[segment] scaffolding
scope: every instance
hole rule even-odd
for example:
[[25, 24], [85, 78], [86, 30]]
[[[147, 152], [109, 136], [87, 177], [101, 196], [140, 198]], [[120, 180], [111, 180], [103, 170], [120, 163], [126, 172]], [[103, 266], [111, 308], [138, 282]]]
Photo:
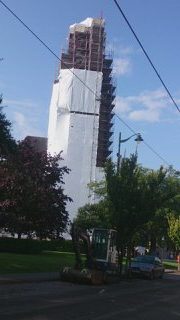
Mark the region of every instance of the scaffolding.
[[62, 53], [61, 60], [61, 69], [70, 69], [72, 68], [102, 72], [103, 76], [101, 92], [101, 97], [99, 116], [99, 125], [97, 147], [96, 167], [103, 167], [107, 159], [112, 152], [111, 149], [112, 140], [111, 138], [113, 133], [112, 126], [113, 110], [114, 106], [113, 101], [115, 97], [115, 86], [112, 80], [112, 64], [113, 60], [111, 58], [107, 58], [105, 54], [105, 45], [106, 35], [104, 29], [104, 23], [102, 19], [93, 19], [91, 26], [86, 26], [82, 24], [73, 25], [70, 29], [68, 45], [67, 51]]
[[97, 156], [97, 164], [96, 162], [97, 167], [103, 167], [107, 159], [111, 154], [112, 152], [111, 148], [112, 140], [111, 138], [113, 134], [112, 125], [113, 127], [113, 122], [112, 120], [114, 115], [113, 110], [114, 106], [113, 102], [115, 97], [115, 89], [116, 89], [113, 83], [111, 74], [112, 72], [112, 64], [113, 60], [111, 59], [107, 59], [104, 55], [103, 64], [103, 70], [102, 68], [103, 76], [101, 95], [102, 97], [100, 106], [99, 127], [98, 143]]
[[62, 53], [61, 61], [61, 69], [73, 68], [77, 69], [81, 69], [95, 71], [102, 71], [103, 63], [103, 54], [105, 47], [104, 48], [105, 38], [105, 34], [102, 19], [94, 19], [93, 22], [92, 27], [84, 27], [80, 25], [75, 26], [70, 32], [69, 35], [68, 48], [66, 53]]

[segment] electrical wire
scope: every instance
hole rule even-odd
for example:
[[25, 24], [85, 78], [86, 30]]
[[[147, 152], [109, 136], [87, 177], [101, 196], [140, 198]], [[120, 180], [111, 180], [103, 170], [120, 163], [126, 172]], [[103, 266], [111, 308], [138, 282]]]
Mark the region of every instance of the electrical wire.
[[[33, 32], [31, 28], [23, 22], [23, 20], [18, 17], [2, 0], [0, 0], [0, 2], [16, 19], [33, 35], [49, 52], [57, 59], [61, 62], [62, 62], [62, 61], [47, 44], [34, 32]], [[82, 84], [95, 96], [98, 101], [103, 101], [103, 96], [99, 96], [80, 78], [63, 62], [66, 67]], [[167, 165], [170, 166], [170, 164], [162, 157], [147, 143], [143, 140], [144, 144], [158, 157]], [[120, 116], [115, 113], [114, 113], [117, 118], [134, 134], [138, 134], [120, 117]]]
[[118, 119], [120, 121], [134, 134], [137, 134], [124, 120], [118, 115], [115, 113], [114, 112], [115, 115]]
[[157, 155], [157, 157], [158, 157], [169, 167], [172, 165], [166, 161], [158, 152], [153, 149], [155, 148], [153, 148], [145, 141], [142, 142], [153, 152], [153, 153]]
[[[26, 24], [7, 6], [4, 2], [0, 0], [0, 2], [14, 17], [29, 31], [43, 46], [57, 59], [61, 62], [62, 61], [54, 52], [38, 35], [34, 32], [33, 32], [31, 28]], [[72, 74], [76, 76], [80, 82], [84, 84], [84, 83], [81, 78], [76, 75], [64, 62], [63, 63]], [[93, 90], [87, 85], [85, 86], [94, 94], [95, 94]]]
[[179, 113], [180, 111], [180, 109], [173, 97], [170, 91], [160, 75], [160, 74], [157, 70], [157, 69], [153, 63], [150, 57], [142, 44], [133, 28], [127, 18], [119, 4], [117, 0], [113, 0], [116, 6], [123, 17], [127, 24], [134, 36], [142, 50], [145, 55], [151, 66], [155, 72], [160, 81], [167, 93], [174, 105], [178, 111]]
[[[143, 139], [143, 141], [142, 141], [146, 147], [150, 149], [155, 155], [165, 163], [168, 167], [171, 166], [170, 163], [167, 162], [160, 154]], [[124, 120], [115, 113], [115, 115], [118, 119], [120, 121], [134, 134], [137, 134]]]

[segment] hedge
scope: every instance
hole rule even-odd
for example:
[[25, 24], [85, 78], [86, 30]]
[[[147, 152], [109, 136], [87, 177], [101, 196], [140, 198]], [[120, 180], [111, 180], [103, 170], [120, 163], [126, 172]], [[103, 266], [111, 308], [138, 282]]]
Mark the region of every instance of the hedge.
[[[42, 240], [23, 239], [5, 238], [0, 238], [0, 252], [17, 253], [22, 254], [20, 253], [29, 254], [37, 254], [42, 252], [43, 251], [52, 251], [69, 252], [73, 252], [73, 248], [72, 241], [70, 240], [50, 240], [52, 241]], [[84, 252], [84, 248], [82, 244], [82, 246], [81, 251]]]

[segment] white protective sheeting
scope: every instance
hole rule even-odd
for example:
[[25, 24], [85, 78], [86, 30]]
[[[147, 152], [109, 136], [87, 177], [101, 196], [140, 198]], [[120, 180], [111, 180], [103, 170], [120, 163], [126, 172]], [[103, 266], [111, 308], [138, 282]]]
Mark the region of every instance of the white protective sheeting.
[[[101, 88], [102, 80], [102, 73], [100, 72], [86, 70], [76, 69], [71, 69], [71, 71], [67, 69], [62, 69], [59, 76], [59, 92], [57, 104], [59, 109], [70, 111], [76, 111], [92, 113], [99, 113], [99, 105], [97, 102], [97, 97], [100, 97]], [[84, 82], [85, 83], [87, 87], [84, 86]], [[88, 86], [91, 90], [91, 91], [87, 88]]]
[[73, 199], [73, 203], [69, 204], [69, 210], [72, 217], [76, 215], [78, 208], [84, 205], [90, 201], [90, 193], [87, 185], [90, 181], [95, 180], [96, 160], [96, 156], [97, 144], [93, 144], [93, 136], [94, 126], [98, 127], [98, 123], [99, 117], [94, 117], [90, 115], [71, 114], [71, 124], [68, 145], [68, 152], [66, 160], [66, 164], [71, 170], [70, 174], [65, 177], [65, 188], [68, 193]]
[[48, 135], [48, 151], [52, 154], [54, 154], [55, 142], [56, 129], [57, 117], [57, 108], [58, 94], [59, 90], [58, 83], [54, 83], [53, 88], [52, 94], [49, 111], [49, 118]]
[[81, 25], [87, 27], [91, 27], [93, 22], [93, 18], [89, 18], [91, 17], [87, 18], [79, 23], [75, 23], [71, 25], [70, 26], [70, 30], [74, 30], [75, 27]]
[[[100, 101], [96, 97], [100, 97], [102, 81], [102, 73], [100, 72], [86, 70], [72, 69], [73, 73], [68, 70], [64, 69], [60, 71], [59, 82], [54, 85], [50, 108], [48, 139], [48, 151], [53, 154], [63, 151], [62, 156], [64, 159], [64, 164], [68, 166], [71, 170], [70, 174], [65, 176], [65, 192], [73, 199], [73, 203], [69, 204], [68, 208], [71, 220], [77, 213], [78, 208], [93, 200], [87, 185], [90, 181], [101, 180], [103, 176], [102, 172], [96, 166], [97, 146], [98, 140], [99, 118], [99, 113]], [[77, 77], [79, 77], [84, 83], [81, 82]], [[87, 87], [91, 88], [92, 92]]]
[[75, 31], [79, 31], [84, 32], [86, 28], [91, 28], [94, 24], [98, 24], [102, 26], [104, 26], [105, 22], [104, 19], [96, 19], [88, 17], [89, 18], [87, 18], [79, 23], [76, 23], [72, 25], [70, 25], [70, 33], [74, 33]]

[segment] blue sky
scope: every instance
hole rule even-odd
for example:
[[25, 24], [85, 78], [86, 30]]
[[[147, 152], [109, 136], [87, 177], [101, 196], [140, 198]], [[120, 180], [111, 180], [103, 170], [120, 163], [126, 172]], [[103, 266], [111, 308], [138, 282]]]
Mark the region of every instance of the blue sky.
[[[180, 115], [172, 104], [123, 19], [120, 15], [112, 0], [85, 1], [81, 0], [68, 0], [64, 1], [54, 0], [3, 0], [7, 5], [47, 43], [56, 54], [60, 55], [61, 49], [66, 46], [69, 25], [83, 20], [87, 17], [98, 17], [102, 15], [106, 21], [107, 41], [107, 48], [114, 51], [114, 73], [117, 84], [116, 113], [133, 128], [136, 132], [140, 132], [145, 140], [169, 163], [180, 169], [179, 161], [180, 155]], [[0, 63], [0, 90], [3, 94], [6, 115], [13, 122], [13, 135], [18, 139], [22, 139], [27, 135], [34, 135], [47, 136], [49, 104], [51, 96], [53, 82], [59, 62], [30, 34], [0, 5], [0, 57], [5, 58]], [[153, 0], [149, 1], [139, 0], [121, 0], [120, 4], [139, 37], [176, 101], [180, 105], [180, 64], [179, 60], [180, 44], [179, 38], [180, 28], [180, 0]], [[151, 168], [158, 168], [163, 162], [142, 143], [138, 148], [139, 163]], [[122, 131], [122, 139], [132, 134], [123, 124], [116, 120], [115, 124], [114, 145], [114, 154], [116, 153], [118, 132]], [[127, 144], [122, 144], [122, 152], [128, 155], [135, 150], [135, 143], [132, 138]]]

